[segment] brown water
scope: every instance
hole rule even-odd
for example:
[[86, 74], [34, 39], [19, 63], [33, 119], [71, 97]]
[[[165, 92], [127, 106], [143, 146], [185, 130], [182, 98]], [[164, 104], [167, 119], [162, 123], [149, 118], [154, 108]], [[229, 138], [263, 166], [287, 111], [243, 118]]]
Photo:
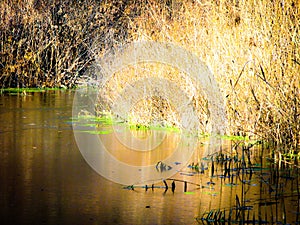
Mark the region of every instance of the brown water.
[[[25, 96], [17, 95], [0, 95], [0, 208], [1, 224], [198, 224], [195, 218], [213, 209], [224, 209], [228, 210], [237, 206], [237, 195], [241, 204], [252, 205], [251, 217], [260, 215], [263, 220], [274, 222], [279, 221], [294, 224], [298, 221], [299, 210], [298, 170], [282, 170], [280, 174], [284, 174], [288, 171], [291, 176], [275, 176], [271, 168], [252, 172], [251, 178], [249, 173], [225, 179], [218, 175], [225, 173], [216, 166], [213, 172], [211, 166], [201, 174], [192, 174], [187, 169], [189, 177], [184, 174], [176, 174], [175, 179], [186, 180], [202, 185], [200, 189], [196, 185], [188, 184], [187, 188], [188, 192], [184, 192], [184, 183], [176, 182], [175, 194], [170, 189], [166, 192], [162, 188], [146, 191], [142, 188], [137, 188], [133, 191], [125, 189], [120, 185], [111, 182], [103, 178], [91, 169], [81, 155], [75, 142], [71, 124], [67, 122], [72, 115], [73, 91], [49, 91], [44, 93], [32, 93]], [[254, 164], [260, 164], [265, 168], [268, 163], [255, 160], [255, 155], [251, 155]], [[270, 188], [274, 190], [282, 196], [275, 196]], [[167, 181], [170, 187], [172, 181]], [[247, 217], [248, 211], [243, 211]]]
[[0, 202], [1, 224], [26, 224], [168, 224], [193, 223], [197, 210], [198, 199], [193, 196], [188, 196], [181, 192], [175, 195], [168, 193], [164, 196], [162, 190], [152, 192], [141, 190], [131, 191], [125, 190], [120, 186], [104, 179], [92, 170], [83, 159], [76, 145], [73, 135], [72, 126], [66, 123], [71, 116], [73, 92], [57, 92], [33, 93], [28, 96], [12, 95], [6, 95], [0, 96], [0, 188], [1, 198]]

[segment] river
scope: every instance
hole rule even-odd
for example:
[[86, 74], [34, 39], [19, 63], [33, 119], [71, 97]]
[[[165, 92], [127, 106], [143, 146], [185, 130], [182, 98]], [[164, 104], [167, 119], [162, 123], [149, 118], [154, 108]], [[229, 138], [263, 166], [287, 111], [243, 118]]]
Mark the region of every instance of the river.
[[[173, 178], [177, 180], [174, 194], [171, 190], [171, 180], [167, 180], [169, 187], [167, 191], [163, 188], [148, 189], [137, 187], [133, 190], [129, 190], [104, 178], [97, 173], [86, 163], [77, 146], [70, 120], [72, 116], [72, 108], [74, 91], [52, 91], [12, 95], [4, 94], [0, 96], [0, 206], [1, 224], [198, 224], [196, 217], [202, 223], [208, 223], [210, 218], [202, 215], [206, 212], [210, 212], [217, 217], [213, 210], [220, 209], [226, 211], [225, 218], [229, 217], [230, 208], [237, 214], [235, 209], [246, 205], [251, 207], [243, 208], [239, 211], [244, 217], [237, 216], [236, 220], [250, 221], [254, 218], [254, 222], [260, 218], [272, 224], [281, 221], [293, 224], [298, 221], [299, 213], [299, 204], [298, 169], [280, 169], [278, 176], [273, 171], [270, 162], [261, 162], [261, 158], [255, 159], [258, 154], [250, 153], [253, 167], [247, 172], [236, 175], [236, 170], [226, 170], [235, 176], [227, 174], [223, 177], [222, 167], [216, 164], [213, 172], [211, 165], [200, 174], [186, 168], [184, 172], [176, 174]], [[195, 183], [199, 186], [188, 183], [186, 192], [184, 192], [184, 183], [179, 181], [186, 181]]]

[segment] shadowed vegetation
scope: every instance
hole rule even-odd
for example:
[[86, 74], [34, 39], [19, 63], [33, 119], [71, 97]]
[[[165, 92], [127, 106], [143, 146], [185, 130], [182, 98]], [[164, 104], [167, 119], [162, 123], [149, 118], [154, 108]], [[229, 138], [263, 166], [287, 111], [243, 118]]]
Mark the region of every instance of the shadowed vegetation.
[[0, 6], [1, 11], [0, 34], [0, 50], [1, 54], [0, 75], [0, 81], [1, 87], [72, 87], [76, 85], [79, 79], [94, 59], [93, 52], [110, 48], [118, 41], [124, 41], [128, 37], [127, 28], [131, 18], [135, 16], [138, 12], [135, 8], [134, 4], [125, 4], [125, 1], [98, 1], [94, 0], [84, 1], [35, 0], [29, 1], [16, 0], [11, 1], [1, 1]]

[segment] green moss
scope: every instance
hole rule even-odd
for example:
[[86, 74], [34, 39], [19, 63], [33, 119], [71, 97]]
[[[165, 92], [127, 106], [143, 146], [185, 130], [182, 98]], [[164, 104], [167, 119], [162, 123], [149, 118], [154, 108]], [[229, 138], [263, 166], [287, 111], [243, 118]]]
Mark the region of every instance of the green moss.
[[93, 130], [89, 131], [91, 130], [85, 130], [87, 131], [83, 131], [81, 132], [92, 134], [98, 135], [103, 134], [109, 134], [113, 132], [112, 130]]
[[29, 93], [40, 92], [53, 91], [60, 90], [64, 90], [66, 89], [58, 88], [2, 88], [4, 89], [0, 89], [0, 93], [19, 94], [17, 93]]
[[196, 193], [194, 192], [184, 192], [184, 194], [189, 195], [194, 195]]
[[230, 135], [221, 135], [220, 137], [225, 140], [238, 141], [248, 141], [249, 139], [249, 137], [240, 136]]

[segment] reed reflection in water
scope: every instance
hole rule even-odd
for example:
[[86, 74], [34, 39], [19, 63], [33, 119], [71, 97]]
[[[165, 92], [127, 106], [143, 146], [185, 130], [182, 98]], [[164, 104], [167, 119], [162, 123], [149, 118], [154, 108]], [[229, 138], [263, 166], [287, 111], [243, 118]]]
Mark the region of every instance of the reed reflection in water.
[[76, 145], [71, 125], [68, 122], [72, 114], [73, 91], [49, 91], [42, 93], [30, 93], [25, 96], [17, 95], [0, 95], [0, 193], [1, 198], [0, 202], [1, 224], [171, 224], [194, 223], [197, 210], [198, 200], [193, 196], [186, 195], [182, 192], [174, 195], [170, 192], [163, 196], [163, 190], [156, 190], [152, 192], [146, 192], [142, 190], [129, 191], [101, 177], [90, 168], [81, 155]]

